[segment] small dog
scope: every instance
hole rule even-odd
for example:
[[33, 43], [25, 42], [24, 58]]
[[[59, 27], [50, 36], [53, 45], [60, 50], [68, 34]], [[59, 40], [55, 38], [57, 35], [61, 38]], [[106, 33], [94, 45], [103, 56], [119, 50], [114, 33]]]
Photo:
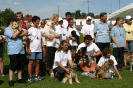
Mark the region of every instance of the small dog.
[[103, 69], [105, 73], [109, 70], [109, 68], [113, 67], [114, 63], [114, 61], [110, 59], [109, 60], [105, 62], [102, 66], [102, 70]]
[[74, 37], [76, 39], [78, 46], [80, 43], [79, 42], [79, 38], [76, 33], [77, 32], [73, 30], [71, 33], [72, 37]]
[[133, 63], [133, 56], [131, 54], [129, 59], [130, 63], [130, 71], [132, 71]]
[[76, 74], [77, 64], [73, 63], [69, 68], [70, 69], [70, 73], [68, 73], [70, 74], [66, 73], [64, 78], [62, 80], [63, 84], [64, 83], [67, 81], [69, 81], [70, 84], [72, 84], [73, 77], [77, 83], [80, 83], [78, 79], [77, 72]]
[[[54, 29], [54, 25], [53, 21], [49, 21], [48, 24], [47, 22], [44, 28], [44, 33], [47, 35], [56, 35], [56, 32], [52, 29]], [[52, 44], [55, 44], [56, 42], [56, 38], [55, 38], [52, 40]], [[46, 42], [50, 39], [47, 38], [45, 38], [45, 42]]]
[[104, 75], [105, 73], [103, 69], [101, 68], [103, 67], [98, 66], [97, 65], [95, 69], [96, 69], [95, 79], [104, 79]]
[[13, 33], [17, 32], [18, 33], [19, 32], [19, 28], [17, 27], [19, 27], [17, 22], [13, 22], [12, 25], [12, 29]]

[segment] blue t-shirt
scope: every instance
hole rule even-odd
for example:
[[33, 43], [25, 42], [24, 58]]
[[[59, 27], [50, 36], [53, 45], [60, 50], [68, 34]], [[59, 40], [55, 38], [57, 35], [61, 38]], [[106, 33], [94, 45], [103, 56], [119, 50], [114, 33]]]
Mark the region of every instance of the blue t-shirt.
[[103, 24], [99, 21], [95, 23], [94, 28], [94, 33], [96, 33], [96, 37], [95, 42], [98, 43], [109, 43], [110, 42], [109, 35], [109, 30], [108, 23], [107, 22]]
[[[116, 40], [120, 47], [124, 47], [124, 42], [125, 32], [123, 27], [114, 26], [111, 31], [111, 36], [114, 36], [115, 40]], [[115, 43], [113, 43], [113, 47], [117, 47]]]
[[4, 34], [6, 38], [6, 40], [8, 44], [7, 45], [8, 51], [8, 55], [19, 54], [24, 54], [25, 52], [23, 46], [22, 40], [20, 38], [16, 37], [17, 38], [12, 38], [13, 33], [11, 28], [10, 27], [6, 27], [8, 28], [5, 28]]

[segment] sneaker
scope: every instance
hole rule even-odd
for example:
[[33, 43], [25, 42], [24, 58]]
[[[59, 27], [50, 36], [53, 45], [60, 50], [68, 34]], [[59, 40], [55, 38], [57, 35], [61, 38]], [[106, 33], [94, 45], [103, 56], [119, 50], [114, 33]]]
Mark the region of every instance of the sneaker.
[[43, 77], [42, 77], [38, 75], [37, 74], [34, 78], [34, 79], [39, 80], [43, 80]]
[[56, 82], [60, 82], [60, 80], [56, 77], [54, 77], [54, 81]]
[[29, 77], [28, 80], [28, 81], [32, 83], [33, 81], [34, 83], [34, 78], [33, 77]]
[[14, 86], [14, 82], [12, 80], [8, 82], [9, 86]]
[[4, 73], [1, 73], [0, 76], [3, 77], [5, 76]]
[[22, 79], [18, 79], [18, 81], [17, 79], [18, 83], [26, 83], [26, 81]]

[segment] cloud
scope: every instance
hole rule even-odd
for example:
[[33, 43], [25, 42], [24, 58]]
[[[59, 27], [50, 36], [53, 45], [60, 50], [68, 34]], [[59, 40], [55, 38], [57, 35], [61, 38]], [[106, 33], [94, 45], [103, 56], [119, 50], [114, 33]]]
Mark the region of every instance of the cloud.
[[22, 3], [16, 2], [14, 2], [14, 5], [20, 5]]

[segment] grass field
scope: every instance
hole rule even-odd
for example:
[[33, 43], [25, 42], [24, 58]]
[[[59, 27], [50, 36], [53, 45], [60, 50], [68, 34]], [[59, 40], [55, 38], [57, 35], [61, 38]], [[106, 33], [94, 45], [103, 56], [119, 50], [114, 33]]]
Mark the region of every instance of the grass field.
[[[43, 74], [43, 76], [45, 79], [41, 81], [36, 81], [33, 83], [29, 83], [29, 82], [25, 84], [19, 84], [15, 81], [17, 80], [16, 76], [14, 76], [15, 86], [11, 88], [133, 88], [133, 72], [130, 72], [129, 69], [129, 64], [128, 67], [122, 70], [124, 71], [120, 72], [120, 75], [121, 73], [123, 79], [121, 80], [118, 79], [117, 74], [116, 77], [114, 79], [110, 79], [98, 80], [89, 78], [85, 76], [83, 76], [82, 77], [81, 72], [78, 71], [78, 76], [79, 80], [81, 83], [79, 84], [74, 82], [71, 86], [68, 82], [64, 84], [65, 83], [60, 83], [54, 82], [54, 80], [47, 75], [45, 77]], [[4, 60], [5, 66], [4, 65], [5, 71], [4, 69], [5, 77], [0, 77], [0, 88], [9, 88], [8, 83], [8, 69], [9, 59], [6, 53]], [[26, 76], [28, 75], [24, 76], [24, 79], [27, 80], [28, 76]]]

